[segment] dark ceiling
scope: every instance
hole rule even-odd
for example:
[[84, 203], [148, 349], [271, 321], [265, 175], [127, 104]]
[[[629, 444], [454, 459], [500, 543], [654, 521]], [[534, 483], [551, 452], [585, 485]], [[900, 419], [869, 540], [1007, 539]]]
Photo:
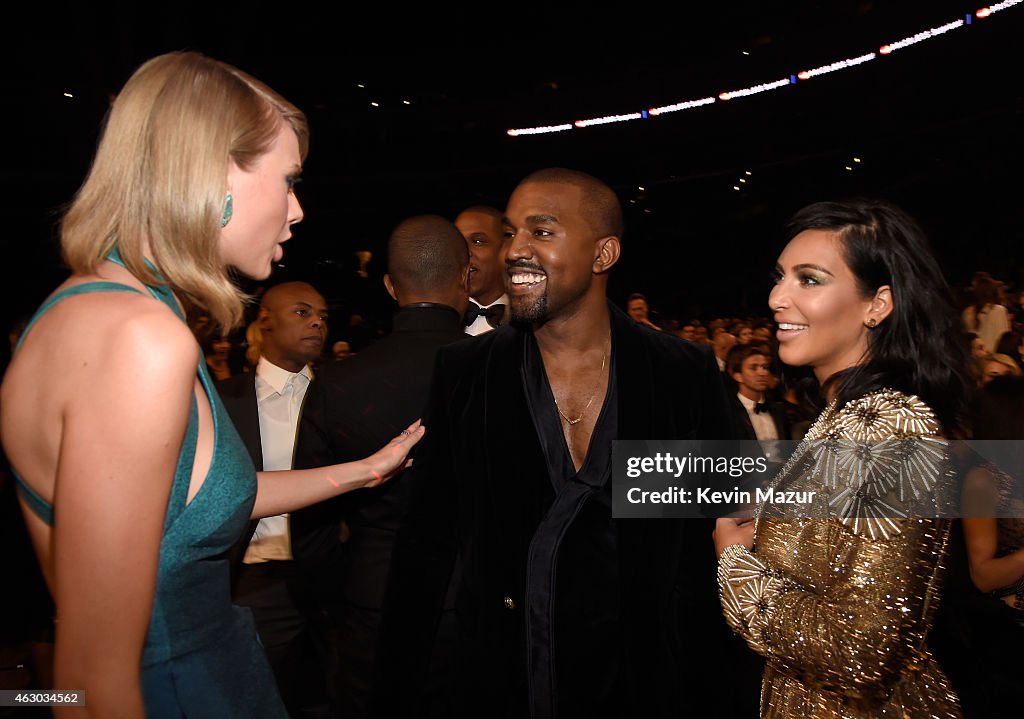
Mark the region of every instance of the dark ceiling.
[[[612, 287], [615, 298], [643, 290], [665, 314], [761, 313], [782, 220], [807, 201], [851, 194], [875, 194], [905, 205], [930, 232], [952, 281], [981, 266], [1014, 283], [1021, 282], [1021, 161], [1024, 157], [1024, 78], [1018, 57], [1024, 22], [1024, 4], [870, 63], [768, 93], [657, 118], [533, 137], [508, 138], [504, 130], [634, 111], [754, 85], [865, 52], [970, 14], [981, 5], [961, 2], [798, 1], [709, 3], [706, 10], [625, 8], [558, 11], [485, 23], [482, 16], [452, 17], [445, 33], [423, 25], [415, 37], [389, 24], [301, 12], [292, 17], [195, 14], [176, 8], [156, 20], [106, 11], [72, 11], [53, 24], [28, 24], [15, 43], [17, 57], [8, 67], [5, 115], [13, 125], [12, 159], [2, 170], [4, 212], [15, 224], [3, 241], [10, 278], [3, 289], [7, 312], [22, 312], [36, 304], [61, 277], [54, 240], [56, 219], [84, 176], [108, 101], [139, 63], [159, 52], [192, 48], [232, 63], [262, 79], [307, 111], [313, 142], [300, 195], [306, 211], [279, 275], [311, 278], [343, 309], [387, 307], [379, 282], [382, 244], [396, 221], [428, 211], [451, 217], [470, 203], [502, 206], [518, 179], [538, 167], [560, 165], [587, 170], [615, 186], [627, 209], [626, 251]], [[366, 281], [355, 276], [353, 252], [363, 248], [376, 253]], [[732, 189], [746, 170], [752, 173], [739, 192]]]

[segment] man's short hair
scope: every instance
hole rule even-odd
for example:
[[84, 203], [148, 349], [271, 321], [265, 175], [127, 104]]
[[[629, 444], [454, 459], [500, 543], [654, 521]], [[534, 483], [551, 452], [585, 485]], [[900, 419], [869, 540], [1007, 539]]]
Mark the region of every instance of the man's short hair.
[[746, 345], [738, 344], [729, 350], [725, 360], [726, 370], [730, 378], [736, 373], [741, 371], [744, 363], [749, 357], [756, 356], [762, 356], [768, 358], [772, 362], [772, 355], [759, 346], [747, 344]]
[[397, 225], [389, 237], [387, 248], [388, 254], [387, 271], [396, 290], [407, 293], [425, 293], [459, 284], [469, 262], [469, 253], [466, 241], [452, 221], [438, 215], [421, 215], [408, 218]]
[[604, 182], [584, 172], [563, 168], [546, 168], [535, 172], [526, 177], [520, 184], [528, 182], [547, 182], [574, 185], [579, 188], [583, 193], [582, 208], [585, 219], [600, 236], [614, 236], [622, 238], [623, 230], [623, 216], [620, 202], [614, 191]]

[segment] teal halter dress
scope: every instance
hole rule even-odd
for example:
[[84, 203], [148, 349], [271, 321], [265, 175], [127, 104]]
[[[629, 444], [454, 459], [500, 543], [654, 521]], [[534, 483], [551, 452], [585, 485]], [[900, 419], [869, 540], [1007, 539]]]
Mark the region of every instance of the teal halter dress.
[[[212, 408], [216, 436], [210, 469], [202, 485], [191, 501], [186, 503], [192, 472], [198, 432], [197, 404], [193, 395], [188, 426], [176, 469], [164, 523], [154, 603], [142, 659], [141, 682], [148, 719], [208, 718], [217, 719], [287, 718], [287, 714], [277, 692], [274, 678], [256, 633], [250, 611], [231, 604], [227, 552], [245, 531], [256, 496], [256, 470], [214, 387], [200, 352], [196, 370]], [[57, 303], [75, 295], [96, 292], [139, 292], [132, 287], [112, 282], [91, 282], [70, 287], [50, 297], [31, 319], [22, 336], [23, 340], [39, 317]], [[15, 471], [19, 489], [29, 507], [47, 524], [54, 524], [53, 507], [29, 487]], [[149, 286], [150, 293], [170, 307], [185, 321], [171, 292], [166, 286]], [[116, 253], [110, 258], [121, 264]]]

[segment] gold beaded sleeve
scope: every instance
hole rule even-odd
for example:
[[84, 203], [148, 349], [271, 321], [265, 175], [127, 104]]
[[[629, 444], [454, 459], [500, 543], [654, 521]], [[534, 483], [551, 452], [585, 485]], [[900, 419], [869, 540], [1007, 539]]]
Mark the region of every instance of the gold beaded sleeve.
[[[902, 678], [914, 675], [928, 660], [924, 642], [934, 608], [937, 582], [948, 539], [949, 521], [935, 518], [933, 498], [928, 496], [945, 470], [944, 450], [937, 461], [923, 461], [917, 450], [882, 453], [868, 451], [887, 442], [938, 442], [945, 448], [930, 410], [915, 398], [892, 392], [865, 396], [838, 412], [832, 411], [799, 450], [804, 460], [786, 466], [778, 480], [784, 486], [815, 484], [823, 489], [830, 512], [815, 518], [759, 518], [754, 553], [738, 545], [727, 547], [721, 557], [718, 574], [721, 601], [727, 622], [776, 670], [813, 689], [833, 692], [869, 703], [885, 702]], [[876, 497], [890, 510], [874, 512], [862, 506], [852, 509], [843, 497]], [[832, 450], [814, 446], [818, 440], [834, 444]], [[853, 452], [842, 449], [843, 442], [859, 446]], [[930, 504], [933, 514], [916, 511]], [[838, 462], [833, 450], [846, 453]]]
[[767, 648], [762, 637], [768, 621], [775, 611], [779, 600], [785, 590], [785, 579], [765, 562], [741, 545], [735, 544], [725, 548], [720, 558], [718, 576], [721, 602], [726, 620], [735, 632], [744, 638], [752, 648], [762, 654], [767, 654]]

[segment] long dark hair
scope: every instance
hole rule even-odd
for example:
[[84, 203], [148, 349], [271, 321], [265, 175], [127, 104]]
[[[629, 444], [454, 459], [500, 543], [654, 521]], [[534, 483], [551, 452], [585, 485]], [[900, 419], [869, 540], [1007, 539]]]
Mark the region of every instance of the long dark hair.
[[834, 231], [842, 243], [844, 258], [865, 298], [873, 296], [878, 288], [887, 284], [892, 288], [893, 306], [891, 314], [868, 334], [868, 348], [864, 361], [827, 379], [822, 389], [834, 388], [839, 406], [878, 389], [889, 388], [916, 395], [931, 407], [949, 436], [960, 436], [964, 426], [970, 382], [968, 353], [964, 345], [951, 292], [922, 229], [905, 211], [887, 202], [863, 197], [841, 201], [813, 203], [797, 212], [786, 225], [787, 241], [806, 230]]

